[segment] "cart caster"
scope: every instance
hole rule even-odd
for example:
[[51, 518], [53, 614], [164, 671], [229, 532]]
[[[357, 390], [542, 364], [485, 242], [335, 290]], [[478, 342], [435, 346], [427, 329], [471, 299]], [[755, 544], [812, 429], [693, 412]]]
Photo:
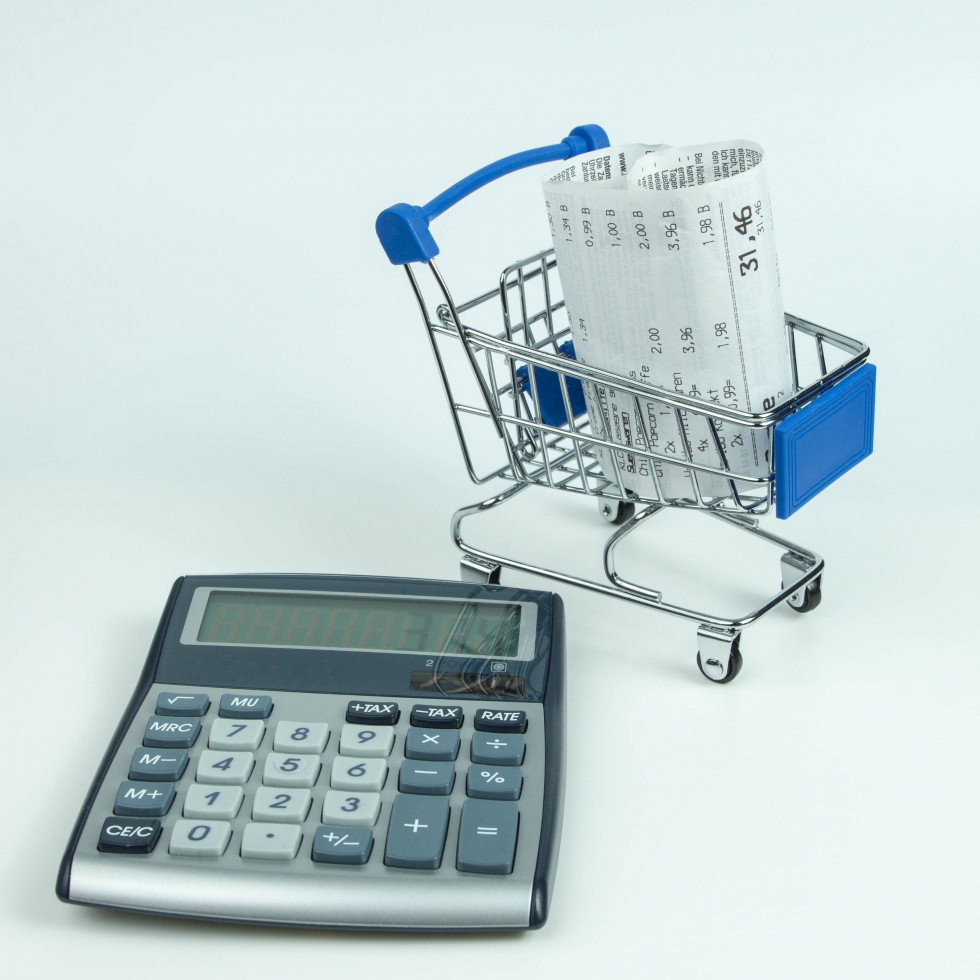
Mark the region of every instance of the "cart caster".
[[739, 648], [740, 633], [703, 626], [698, 629], [699, 643], [699, 651], [697, 655], [697, 665], [702, 674], [710, 681], [721, 684], [731, 682], [741, 670], [743, 661]]
[[822, 597], [821, 586], [821, 577], [819, 576], [803, 587], [789, 596], [786, 601], [791, 608], [800, 613], [811, 611], [819, 605]]
[[635, 503], [621, 500], [616, 501], [605, 498], [599, 498], [599, 513], [606, 521], [615, 526], [621, 525], [633, 517], [635, 510]]
[[461, 581], [482, 584], [500, 585], [501, 566], [474, 556], [467, 555], [460, 560], [460, 575]]

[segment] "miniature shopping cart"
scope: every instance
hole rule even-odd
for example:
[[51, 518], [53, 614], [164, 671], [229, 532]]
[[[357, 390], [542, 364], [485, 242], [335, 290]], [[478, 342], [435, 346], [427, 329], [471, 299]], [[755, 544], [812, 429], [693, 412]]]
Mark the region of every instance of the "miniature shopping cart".
[[[598, 126], [582, 126], [559, 143], [504, 158], [467, 177], [423, 207], [399, 204], [380, 213], [376, 229], [390, 261], [404, 266], [419, 306], [448, 400], [468, 475], [477, 484], [500, 480], [508, 486], [489, 498], [456, 511], [451, 523], [464, 578], [498, 583], [501, 567], [530, 572], [687, 618], [698, 624], [698, 666], [707, 679], [724, 684], [741, 670], [740, 636], [742, 629], [782, 602], [801, 612], [815, 609], [821, 598], [822, 557], [760, 527], [759, 517], [774, 509], [777, 517], [787, 517], [872, 451], [875, 371], [865, 344], [786, 314], [793, 383], [792, 394], [764, 414], [742, 412], [595, 368], [575, 360], [553, 250], [547, 249], [504, 269], [495, 287], [467, 302], [457, 303], [432, 259], [440, 252], [429, 230], [429, 222], [472, 192], [503, 175], [534, 164], [560, 160], [610, 145]], [[728, 618], [670, 603], [662, 591], [624, 578], [616, 569], [615, 554], [625, 538], [668, 507], [705, 512], [780, 549], [781, 589], [743, 616]], [[616, 527], [603, 548], [604, 582], [584, 578], [477, 548], [462, 537], [465, 520], [503, 505], [532, 485], [595, 498], [602, 516]], [[587, 395], [598, 405], [610, 390], [633, 404], [635, 418], [644, 416], [641, 407], [653, 402], [676, 418], [679, 432], [704, 427], [715, 445], [707, 458], [681, 439], [681, 456], [667, 456], [647, 434], [628, 452], [654, 474], [679, 465], [686, 478], [685, 493], [666, 495], [654, 475], [655, 491], [640, 495], [624, 483], [623, 468], [607, 462], [625, 451], [599, 413], [586, 411]], [[726, 424], [757, 430], [767, 447], [768, 473], [742, 473], [729, 464], [721, 432]], [[475, 427], [489, 433], [493, 457], [489, 468], [478, 463]]]

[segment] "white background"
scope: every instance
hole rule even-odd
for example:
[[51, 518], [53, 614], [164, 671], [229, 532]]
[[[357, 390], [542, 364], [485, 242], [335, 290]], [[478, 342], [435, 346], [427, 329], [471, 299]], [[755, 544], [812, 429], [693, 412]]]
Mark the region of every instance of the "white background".
[[[973, 977], [980, 972], [977, 726], [975, 440], [977, 195], [975, 4], [761, 3], [380, 3], [6, 2], [0, 8], [0, 138], [3, 142], [0, 385], [0, 617], [7, 782], [2, 822], [0, 944], [9, 976], [125, 976], [152, 967], [204, 975], [298, 975], [501, 976], [646, 974], [662, 978]], [[786, 309], [870, 343], [879, 376], [875, 455], [776, 530], [825, 556], [824, 604], [806, 618], [780, 607], [744, 633], [745, 670], [732, 686], [711, 685], [695, 670], [693, 625], [568, 588], [568, 783], [564, 840], [551, 919], [541, 932], [501, 936], [379, 936], [220, 926], [62, 906], [53, 895], [56, 870], [80, 802], [137, 677], [171, 581], [185, 572], [306, 571], [456, 577], [449, 514], [482, 493], [467, 480], [405, 275], [387, 263], [372, 232], [376, 212], [397, 201], [421, 203], [492, 158], [559, 139], [581, 122], [601, 123], [614, 142], [687, 143], [742, 136], [766, 147]], [[470, 200], [432, 226], [459, 296], [492, 287], [500, 267], [548, 243], [537, 177], [527, 171]], [[591, 506], [545, 494], [508, 518], [500, 537], [596, 556], [605, 532]], [[702, 543], [699, 515], [679, 515], [647, 539], [651, 554], [670, 546], [738, 583], [742, 564], [730, 547]]]

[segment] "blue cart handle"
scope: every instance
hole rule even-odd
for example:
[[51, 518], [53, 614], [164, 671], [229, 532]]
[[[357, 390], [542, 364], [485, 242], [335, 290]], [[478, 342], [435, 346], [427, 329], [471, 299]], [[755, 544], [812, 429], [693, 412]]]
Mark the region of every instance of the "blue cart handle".
[[605, 131], [597, 125], [585, 125], [573, 129], [569, 135], [559, 143], [529, 150], [508, 156], [486, 166], [461, 180], [422, 207], [401, 203], [388, 208], [381, 212], [376, 221], [376, 232], [390, 261], [397, 265], [415, 262], [427, 262], [440, 252], [429, 230], [429, 222], [443, 213], [468, 195], [498, 178], [524, 168], [547, 162], [562, 160], [588, 152], [609, 147], [609, 141]]

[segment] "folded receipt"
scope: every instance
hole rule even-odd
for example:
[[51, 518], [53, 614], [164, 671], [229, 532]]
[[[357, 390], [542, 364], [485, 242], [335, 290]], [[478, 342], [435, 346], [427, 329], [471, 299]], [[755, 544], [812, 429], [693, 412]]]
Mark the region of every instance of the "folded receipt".
[[[544, 188], [561, 283], [578, 361], [723, 408], [756, 413], [768, 411], [793, 388], [769, 198], [760, 146], [745, 140], [680, 148], [628, 144], [575, 158], [545, 177]], [[750, 487], [711, 472], [710, 468], [750, 477], [766, 477], [769, 471], [767, 432], [717, 420], [712, 432], [706, 418], [653, 400], [638, 399], [609, 386], [585, 386], [592, 432], [625, 448], [599, 451], [604, 477], [643, 498], [708, 503]], [[655, 453], [655, 458], [634, 455], [631, 449]], [[696, 488], [688, 458], [695, 463]]]

